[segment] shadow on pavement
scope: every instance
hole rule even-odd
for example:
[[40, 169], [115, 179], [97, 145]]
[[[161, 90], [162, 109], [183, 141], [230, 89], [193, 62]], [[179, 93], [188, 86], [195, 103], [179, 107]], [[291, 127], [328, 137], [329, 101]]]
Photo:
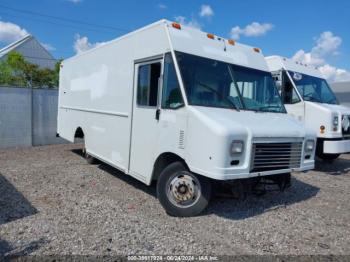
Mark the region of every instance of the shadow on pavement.
[[82, 157], [83, 157], [83, 152], [81, 148], [76, 148], [78, 149], [72, 149], [71, 151], [76, 154]]
[[[156, 198], [156, 188], [154, 183], [150, 186], [148, 186], [134, 178], [111, 166], [105, 163], [100, 162], [97, 166], [98, 166], [98, 168], [119, 179], [129, 184], [134, 187], [143, 191], [151, 196]], [[83, 157], [83, 154], [82, 149], [73, 149], [72, 152], [82, 157]]]
[[228, 219], [237, 220], [249, 218], [268, 212], [282, 208], [285, 208], [290, 205], [307, 200], [315, 196], [319, 192], [319, 188], [303, 182], [295, 178], [292, 178], [292, 187], [287, 189], [283, 193], [278, 190], [268, 191], [264, 194], [259, 196], [253, 194], [249, 194], [246, 199], [242, 200], [214, 197], [209, 205], [208, 210], [203, 214], [214, 214]]
[[0, 260], [2, 256], [3, 257], [5, 254], [13, 249], [12, 247], [7, 241], [0, 239]]
[[[319, 190], [319, 188], [303, 182], [293, 177], [292, 180], [292, 187], [282, 192], [278, 191], [268, 191], [264, 194], [260, 196], [257, 196], [253, 194], [249, 194], [245, 200], [239, 200], [231, 197], [217, 197], [217, 192], [213, 192], [213, 196], [208, 208], [202, 215], [203, 216], [210, 214], [215, 214], [222, 217], [235, 220], [243, 219], [256, 216], [266, 212], [285, 207], [311, 198], [317, 194]], [[157, 198], [156, 189], [156, 183], [152, 183], [152, 185], [148, 186], [134, 178], [120, 171], [105, 163], [101, 163], [97, 167], [113, 176], [146, 193], [153, 197]], [[82, 155], [81, 149], [76, 149], [72, 151], [78, 155]], [[220, 190], [219, 186], [216, 190]]]
[[143, 191], [151, 196], [156, 198], [156, 183], [152, 183], [151, 186], [147, 186], [147, 185], [132, 177], [104, 163], [100, 163], [102, 164], [99, 164], [98, 168], [119, 179], [138, 189]]
[[323, 172], [330, 175], [335, 175], [335, 176], [339, 175], [343, 175], [349, 173], [350, 171], [350, 160], [345, 158], [342, 158], [342, 156], [339, 156], [341, 157], [332, 162], [330, 162], [316, 161], [315, 168], [316, 171]]
[[36, 208], [32, 206], [30, 202], [0, 173], [0, 225], [35, 214], [38, 212]]
[[33, 241], [27, 244], [17, 247], [10, 245], [7, 241], [0, 239], [0, 260], [1, 262], [1, 257], [7, 258], [11, 258], [10, 259], [28, 255], [38, 249], [42, 246], [48, 242], [43, 238], [41, 238], [41, 239]]

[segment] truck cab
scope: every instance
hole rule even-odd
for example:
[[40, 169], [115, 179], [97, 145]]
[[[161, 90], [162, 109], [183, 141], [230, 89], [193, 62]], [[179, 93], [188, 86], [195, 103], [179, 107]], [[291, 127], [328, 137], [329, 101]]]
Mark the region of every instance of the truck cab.
[[335, 95], [327, 82], [318, 69], [312, 66], [286, 58], [278, 56], [270, 56], [266, 58], [269, 69], [279, 89], [284, 104], [289, 114], [305, 124], [309, 128], [313, 129], [317, 134], [317, 138], [316, 155], [321, 159], [327, 161], [334, 161], [340, 154], [350, 152], [350, 108], [340, 105]]

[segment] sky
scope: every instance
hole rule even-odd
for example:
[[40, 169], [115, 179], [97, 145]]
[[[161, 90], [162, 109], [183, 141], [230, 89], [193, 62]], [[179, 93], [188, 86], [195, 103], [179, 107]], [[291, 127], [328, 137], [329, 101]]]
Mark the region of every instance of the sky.
[[174, 1], [166, 0], [131, 0], [125, 1], [105, 0], [0, 0], [0, 48], [23, 37], [27, 34], [32, 34], [57, 58], [67, 58], [134, 30], [163, 18], [182, 23], [225, 38], [232, 38], [242, 43], [262, 48], [264, 55], [280, 55], [317, 66], [327, 79], [332, 82], [345, 81], [350, 81], [350, 1], [346, 0], [319, 1], [295, 0], [291, 1], [271, 0], [241, 0], [237, 1], [221, 0], [210, 1], [198, 0], [178, 0]]

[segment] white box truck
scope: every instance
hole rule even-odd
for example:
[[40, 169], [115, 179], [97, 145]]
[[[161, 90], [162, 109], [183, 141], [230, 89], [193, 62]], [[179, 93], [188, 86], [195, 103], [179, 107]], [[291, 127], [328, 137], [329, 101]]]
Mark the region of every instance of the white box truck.
[[268, 56], [266, 59], [270, 71], [280, 90], [283, 102], [288, 112], [297, 119], [305, 123], [306, 127], [314, 130], [317, 134], [317, 138], [316, 155], [321, 159], [327, 161], [334, 161], [340, 154], [350, 152], [350, 108], [340, 105], [332, 90], [318, 69], [312, 66], [286, 58], [279, 56]]
[[84, 137], [87, 158], [91, 161], [96, 158], [149, 185], [157, 179], [157, 196], [168, 214], [176, 216], [190, 216], [198, 214], [207, 206], [210, 197], [212, 180], [230, 180], [268, 176], [288, 185], [291, 171], [304, 171], [314, 168], [314, 152], [315, 136], [313, 132], [307, 131], [302, 124], [287, 114], [260, 49], [248, 46], [172, 22], [162, 20], [62, 62], [60, 77], [58, 123], [58, 135], [73, 142], [76, 137]]

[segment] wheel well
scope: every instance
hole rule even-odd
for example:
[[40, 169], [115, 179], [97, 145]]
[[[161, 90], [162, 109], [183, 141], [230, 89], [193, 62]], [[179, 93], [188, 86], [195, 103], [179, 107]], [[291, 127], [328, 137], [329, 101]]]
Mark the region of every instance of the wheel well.
[[155, 162], [153, 170], [152, 179], [153, 180], [157, 180], [160, 174], [165, 167], [174, 162], [180, 161], [181, 162], [188, 168], [188, 167], [184, 160], [179, 156], [175, 154], [170, 152], [165, 152], [167, 153], [162, 153], [162, 154], [158, 156], [157, 160]]
[[78, 127], [75, 132], [74, 138], [84, 138], [84, 133], [81, 127]]

